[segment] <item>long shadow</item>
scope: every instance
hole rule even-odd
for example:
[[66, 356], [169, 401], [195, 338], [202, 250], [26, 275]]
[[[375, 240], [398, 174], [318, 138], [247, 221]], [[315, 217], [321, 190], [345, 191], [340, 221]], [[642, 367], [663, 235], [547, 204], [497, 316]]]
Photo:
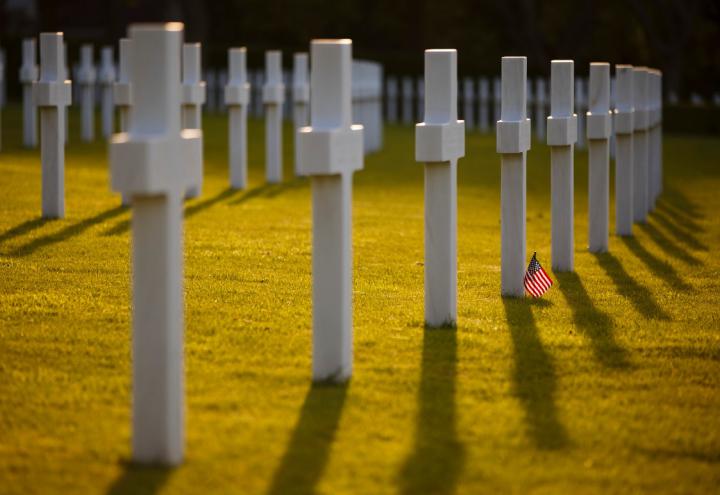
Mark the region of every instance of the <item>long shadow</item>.
[[694, 256], [681, 246], [670, 239], [664, 234], [654, 225], [650, 223], [637, 224], [637, 226], [647, 234], [663, 251], [680, 260], [690, 265], [696, 266], [701, 264], [700, 260]]
[[166, 484], [174, 470], [170, 468], [155, 466], [147, 466], [135, 464], [128, 462], [123, 462], [123, 472], [113, 483], [107, 490], [107, 495], [151, 495], [155, 494]]
[[[232, 197], [240, 191], [230, 188], [226, 188], [215, 195], [206, 199], [197, 202], [189, 206], [185, 207], [184, 214], [185, 219], [189, 218], [205, 210], [222, 201]], [[102, 233], [103, 236], [114, 236], [123, 234], [130, 230], [131, 219], [127, 219], [118, 223], [114, 226]]]
[[669, 320], [669, 316], [659, 305], [655, 300], [651, 292], [644, 286], [640, 284], [632, 277], [628, 273], [616, 257], [610, 253], [594, 254], [594, 255], [600, 265], [612, 280], [618, 293], [630, 301], [638, 312], [647, 319]]
[[120, 214], [127, 209], [121, 206], [117, 206], [76, 223], [69, 225], [57, 232], [36, 238], [12, 251], [11, 256], [26, 256], [31, 254], [40, 249], [56, 243], [58, 243], [80, 234], [95, 225], [99, 224]]
[[264, 184], [248, 190], [247, 192], [228, 204], [235, 205], [241, 204], [254, 198], [261, 197], [272, 198], [286, 191], [307, 186], [310, 182], [305, 178], [299, 177], [292, 180], [276, 184]]
[[0, 243], [1, 243], [19, 236], [23, 235], [41, 227], [52, 220], [39, 217], [31, 220], [26, 221], [16, 226], [11, 228], [0, 235]]
[[324, 384], [313, 384], [307, 394], [301, 410], [300, 416], [285, 454], [273, 478], [268, 494], [275, 495], [283, 495], [288, 493], [303, 494], [312, 494], [316, 492], [316, 486], [322, 475], [329, 458], [330, 451], [340, 419], [347, 393], [348, 385]]
[[565, 447], [568, 443], [567, 432], [559, 420], [554, 396], [556, 389], [556, 375], [552, 357], [547, 353], [540, 340], [531, 307], [536, 302], [525, 299], [502, 298], [511, 335], [515, 357], [515, 368], [513, 376], [515, 393], [524, 407], [528, 432], [538, 448], [546, 450], [556, 450]]
[[457, 483], [464, 466], [465, 452], [457, 434], [457, 426], [455, 397], [457, 368], [457, 331], [451, 328], [425, 329], [423, 341], [421, 380], [418, 396], [418, 411], [414, 450], [409, 456], [400, 475], [400, 484], [402, 493], [410, 495], [423, 493], [432, 494], [450, 494], [455, 492]]
[[654, 275], [659, 277], [664, 280], [666, 284], [676, 290], [691, 291], [692, 287], [683, 281], [671, 265], [652, 254], [633, 237], [621, 237], [622, 241], [633, 253], [637, 257], [652, 271]]
[[699, 240], [693, 232], [702, 230], [698, 228], [693, 229], [692, 225], [686, 222], [682, 222], [680, 225], [676, 224], [664, 210], [657, 209], [652, 213], [652, 218], [662, 225], [678, 242], [686, 243], [689, 248], [699, 251], [708, 251], [708, 247]]
[[701, 218], [704, 216], [699, 207], [686, 195], [679, 190], [674, 188], [664, 190], [662, 197], [662, 202], [673, 209], [681, 215], [693, 218]]
[[556, 273], [559, 288], [572, 310], [575, 327], [581, 331], [589, 338], [595, 358], [604, 366], [615, 369], [626, 369], [630, 367], [626, 350], [616, 342], [613, 333], [613, 322], [608, 314], [598, 309], [594, 304], [578, 275], [574, 273]]
[[694, 232], [703, 232], [704, 228], [698, 223], [696, 217], [689, 215], [682, 211], [677, 209], [666, 201], [659, 201], [655, 213], [660, 212], [668, 217], [677, 224], [687, 228]]

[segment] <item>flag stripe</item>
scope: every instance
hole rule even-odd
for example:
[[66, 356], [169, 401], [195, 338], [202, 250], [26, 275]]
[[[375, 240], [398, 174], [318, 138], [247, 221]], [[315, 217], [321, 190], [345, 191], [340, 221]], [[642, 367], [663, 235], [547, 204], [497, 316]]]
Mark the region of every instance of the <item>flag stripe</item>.
[[552, 286], [553, 282], [537, 260], [534, 253], [524, 277], [524, 285], [527, 292], [534, 297], [540, 297]]

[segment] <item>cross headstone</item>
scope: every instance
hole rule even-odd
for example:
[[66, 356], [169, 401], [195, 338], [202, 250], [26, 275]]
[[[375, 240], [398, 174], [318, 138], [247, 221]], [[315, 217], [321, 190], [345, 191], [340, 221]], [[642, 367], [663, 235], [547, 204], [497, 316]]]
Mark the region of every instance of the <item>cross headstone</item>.
[[313, 237], [312, 241], [313, 307], [313, 380], [344, 382], [351, 377], [353, 356], [352, 305], [352, 174], [363, 167], [363, 127], [352, 123], [352, 91], [351, 86], [352, 40], [312, 40], [311, 48], [311, 126], [302, 128], [300, 138], [300, 168], [303, 175], [311, 176]]
[[413, 122], [413, 104], [414, 92], [413, 85], [414, 87], [413, 78], [405, 76], [402, 80], [402, 99], [403, 103], [402, 108], [402, 123], [408, 125]]
[[383, 141], [384, 123], [382, 115], [383, 89], [383, 83], [382, 85], [384, 71], [383, 67], [380, 63], [374, 62], [370, 62], [368, 67], [369, 87], [369, 117], [371, 145], [370, 151], [377, 151], [382, 149], [383, 145]]
[[[463, 112], [463, 120], [464, 120], [466, 129], [471, 130], [476, 127], [475, 113], [474, 110], [476, 97], [475, 92], [475, 85], [474, 80], [470, 77], [465, 77], [463, 80], [463, 101], [464, 105]], [[427, 63], [427, 54], [426, 56], [426, 65]]]
[[101, 48], [101, 64], [98, 73], [98, 79], [100, 83], [101, 91], [101, 102], [102, 132], [104, 137], [108, 138], [112, 135], [113, 131], [114, 110], [113, 105], [113, 87], [116, 78], [116, 74], [114, 62], [113, 50], [110, 46]]
[[580, 77], [575, 79], [575, 106], [577, 118], [577, 138], [576, 145], [578, 149], [585, 149], [586, 147], [585, 113], [587, 108], [586, 95], [586, 85], [584, 79]]
[[78, 69], [77, 77], [81, 111], [81, 137], [82, 141], [89, 142], [94, 140], [94, 117], [96, 72], [93, 60], [93, 46], [89, 44], [85, 44], [81, 46], [80, 55], [80, 65]]
[[386, 118], [389, 123], [397, 123], [398, 119], [398, 79], [394, 76], [389, 76], [386, 81]]
[[657, 108], [657, 118], [658, 122], [656, 131], [657, 135], [656, 145], [657, 149], [657, 159], [658, 175], [656, 189], [656, 196], [658, 196], [662, 193], [664, 184], [663, 167], [663, 134], [662, 130], [663, 114], [663, 76], [662, 71], [657, 70], [656, 78], [656, 91], [655, 95]]
[[229, 166], [230, 186], [234, 189], [244, 189], [247, 185], [247, 113], [250, 100], [250, 92], [251, 88], [247, 78], [246, 57], [246, 47], [228, 49], [229, 82], [225, 89], [225, 101], [228, 109], [229, 129]]
[[526, 97], [527, 61], [526, 57], [502, 57], [502, 63], [500, 119], [497, 123], [497, 152], [501, 154], [501, 292], [502, 296], [524, 297], [524, 282], [526, 243], [526, 153], [530, 148], [531, 124], [526, 115]]
[[634, 71], [632, 65], [616, 65], [616, 105], [613, 113], [614, 129], [616, 140], [615, 174], [616, 222], [616, 234], [620, 236], [632, 236], [633, 214], [633, 166], [634, 162], [633, 155], [634, 119]]
[[109, 153], [113, 189], [132, 198], [132, 347], [133, 367], [132, 458], [135, 463], [176, 465], [182, 462], [184, 453], [183, 272], [183, 196], [202, 167], [202, 131], [198, 129], [181, 129], [181, 48], [184, 26], [180, 23], [162, 24], [136, 24], [129, 27], [132, 54], [130, 83], [133, 89], [133, 105], [128, 132], [112, 136]]
[[457, 51], [453, 49], [425, 50], [425, 121], [416, 125], [415, 161], [425, 163], [425, 324], [431, 327], [455, 326], [457, 318], [457, 162], [464, 154], [465, 149], [464, 122], [457, 119]]
[[489, 112], [490, 94], [489, 79], [482, 77], [479, 81], [479, 109], [478, 122], [479, 128], [482, 133], [488, 132], [490, 128], [490, 119]]
[[547, 93], [546, 82], [544, 78], [538, 77], [535, 81], [535, 133], [538, 140], [542, 141], [546, 139], [546, 119]]
[[309, 125], [309, 102], [310, 98], [309, 75], [309, 62], [307, 53], [295, 53], [293, 60], [293, 71], [292, 90], [293, 112], [294, 136], [294, 171], [296, 176], [300, 176], [299, 164], [300, 158], [298, 141], [300, 128]]
[[32, 100], [32, 92], [33, 85], [38, 78], [39, 70], [37, 64], [37, 55], [36, 42], [35, 38], [25, 38], [22, 43], [22, 64], [19, 71], [19, 78], [22, 85], [23, 115], [23, 146], [27, 148], [35, 148], [37, 145], [37, 111]]
[[71, 101], [71, 82], [66, 79], [63, 50], [63, 33], [40, 33], [40, 79], [33, 84], [33, 95], [34, 103], [40, 110], [40, 127], [42, 182], [42, 218], [63, 218], [65, 214], [64, 183], [64, 135], [65, 131], [64, 116], [64, 109]]
[[282, 55], [280, 51], [273, 50], [265, 52], [266, 75], [263, 90], [263, 101], [265, 109], [265, 134], [266, 156], [266, 179], [268, 183], [278, 183], [282, 181], [282, 110], [285, 94], [285, 90], [282, 77]]
[[262, 97], [263, 93], [264, 81], [264, 75], [262, 70], [257, 70], [253, 72], [254, 78], [251, 82], [251, 87], [254, 111], [254, 116], [258, 118], [262, 118], [264, 107]]
[[588, 168], [589, 251], [596, 253], [607, 252], [609, 237], [609, 140], [611, 133], [610, 91], [610, 65], [606, 63], [591, 63], [589, 79], [589, 107], [586, 122], [589, 155]]
[[[182, 49], [182, 91], [181, 95], [182, 109], [181, 116], [183, 129], [202, 129], [202, 106], [206, 100], [206, 87], [205, 82], [201, 80], [201, 43], [184, 43]], [[202, 160], [199, 172], [193, 179], [186, 193], [186, 198], [194, 198], [200, 196], [203, 182]]]
[[[615, 132], [614, 127], [615, 123], [613, 118], [611, 121], [611, 132], [609, 144], [609, 152], [610, 160], [614, 161], [616, 157], [616, 153]], [[616, 77], [611, 75], [610, 82], [610, 107], [611, 115], [616, 107]]]
[[[118, 76], [116, 81], [113, 85], [112, 92], [114, 106], [118, 111], [118, 124], [120, 133], [127, 132], [129, 128], [129, 121], [132, 104], [132, 90], [130, 82], [131, 56], [131, 40], [128, 38], [124, 38], [119, 41], [119, 59]], [[121, 204], [124, 206], [130, 206], [130, 199], [127, 195], [123, 194], [121, 198]]]
[[551, 243], [552, 267], [554, 271], [569, 272], [574, 271], [574, 197], [573, 146], [576, 141], [579, 128], [577, 116], [573, 111], [573, 92], [574, 62], [570, 60], [552, 60], [551, 65], [551, 113], [547, 120], [547, 143], [551, 148]]
[[647, 67], [634, 67], [633, 72], [633, 81], [634, 89], [633, 93], [634, 107], [633, 165], [633, 222], [645, 222], [648, 210], [648, 135], [647, 76]]

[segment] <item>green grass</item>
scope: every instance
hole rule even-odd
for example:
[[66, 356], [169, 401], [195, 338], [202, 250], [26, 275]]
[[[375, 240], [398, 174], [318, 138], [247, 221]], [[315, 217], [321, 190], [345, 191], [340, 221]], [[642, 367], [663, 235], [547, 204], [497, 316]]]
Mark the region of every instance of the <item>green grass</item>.
[[[218, 116], [206, 118], [204, 195], [186, 205], [186, 463], [174, 470], [140, 468], [130, 464], [129, 210], [119, 208], [119, 197], [109, 192], [106, 145], [79, 143], [76, 113], [66, 163], [67, 219], [40, 221], [40, 166], [38, 152], [21, 150], [19, 111], [12, 107], [5, 112], [0, 177], [0, 493], [240, 493], [407, 494], [482, 493], [712, 493], [720, 487], [720, 267], [717, 246], [720, 239], [720, 142], [717, 138], [666, 137], [665, 146], [666, 191], [647, 225], [635, 227], [635, 239], [610, 238], [610, 254], [597, 256], [587, 253], [586, 154], [576, 153], [576, 275], [554, 275], [557, 283], [543, 300], [503, 300], [499, 295], [499, 162], [493, 136], [468, 135], [466, 157], [459, 164], [459, 313], [457, 330], [423, 329], [423, 166], [414, 162], [412, 129], [387, 127], [384, 152], [369, 156], [353, 187], [355, 375], [347, 386], [312, 386], [310, 380], [311, 311], [310, 182], [288, 178], [282, 185], [263, 186], [262, 122], [250, 123], [250, 187], [245, 192], [228, 191], [225, 120]], [[549, 150], [536, 142], [528, 157], [528, 247], [550, 269]], [[285, 175], [290, 178], [291, 146], [286, 126]]]

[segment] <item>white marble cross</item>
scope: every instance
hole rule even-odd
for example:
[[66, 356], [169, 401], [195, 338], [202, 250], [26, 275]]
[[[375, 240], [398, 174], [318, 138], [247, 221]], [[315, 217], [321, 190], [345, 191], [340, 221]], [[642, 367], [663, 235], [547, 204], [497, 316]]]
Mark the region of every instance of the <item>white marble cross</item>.
[[416, 125], [415, 137], [415, 155], [416, 161], [425, 163], [425, 265], [425, 324], [431, 327], [455, 327], [457, 318], [457, 162], [465, 153], [465, 129], [463, 120], [457, 120], [457, 51], [453, 49], [425, 50], [425, 121]]
[[352, 41], [348, 39], [336, 40], [312, 40], [311, 46], [311, 126], [300, 130], [300, 169], [303, 175], [311, 176], [313, 237], [312, 241], [313, 307], [313, 380], [343, 382], [352, 375], [353, 349], [352, 296], [352, 174], [363, 167], [363, 127], [352, 123], [352, 91], [351, 87]]
[[526, 266], [526, 153], [530, 148], [531, 138], [531, 128], [530, 119], [526, 117], [526, 99], [527, 57], [502, 57], [502, 63], [500, 119], [497, 123], [497, 152], [501, 154], [501, 292], [502, 296], [523, 297], [525, 292], [523, 280]]
[[81, 59], [77, 77], [81, 111], [81, 137], [82, 141], [89, 142], [93, 141], [95, 133], [94, 124], [94, 118], [96, 71], [93, 59], [93, 46], [89, 44], [85, 44], [81, 46], [80, 57]]
[[246, 47], [230, 48], [228, 52], [229, 79], [225, 91], [225, 100], [228, 110], [229, 128], [228, 132], [229, 146], [229, 165], [230, 187], [234, 189], [243, 189], [247, 187], [247, 153], [248, 149], [247, 132], [247, 115], [251, 88], [247, 78], [246, 55]]
[[36, 42], [35, 38], [25, 38], [22, 43], [22, 64], [19, 71], [19, 78], [22, 85], [23, 113], [23, 146], [27, 148], [36, 148], [38, 139], [37, 136], [37, 111], [32, 98], [33, 84], [37, 81], [39, 72], [37, 61], [37, 55]]
[[299, 153], [298, 137], [300, 128], [309, 125], [309, 102], [310, 98], [309, 75], [309, 61], [307, 53], [295, 53], [293, 60], [292, 96], [293, 106], [294, 144], [294, 171], [296, 176], [300, 176], [299, 163], [300, 160]]
[[65, 214], [64, 183], [64, 160], [65, 108], [71, 103], [71, 82], [66, 77], [63, 49], [63, 33], [40, 33], [40, 79], [33, 84], [33, 95], [34, 103], [40, 110], [40, 127], [42, 178], [42, 218], [63, 218]]
[[616, 140], [616, 155], [615, 162], [616, 234], [620, 236], [632, 236], [633, 214], [633, 166], [634, 162], [633, 154], [634, 118], [634, 71], [632, 65], [616, 65], [616, 105], [613, 113], [614, 129]]
[[282, 110], [285, 97], [285, 89], [282, 76], [282, 55], [280, 51], [273, 50], [265, 52], [265, 63], [266, 75], [263, 90], [263, 101], [265, 109], [265, 136], [266, 158], [266, 179], [268, 183], [280, 183], [283, 177], [282, 134]]
[[575, 79], [575, 104], [577, 119], [577, 140], [576, 145], [578, 149], [585, 149], [586, 145], [585, 114], [587, 108], [586, 93], [586, 85], [584, 79], [580, 77]]
[[[205, 82], [201, 80], [201, 43], [184, 43], [182, 50], [182, 91], [181, 95], [182, 111], [181, 116], [183, 129], [202, 129], [202, 113], [201, 108], [206, 99], [206, 87]], [[195, 198], [201, 194], [203, 181], [202, 160], [199, 172], [193, 179], [186, 193], [186, 198]]]
[[109, 150], [113, 189], [132, 198], [132, 326], [133, 389], [132, 409], [132, 458], [135, 463], [176, 465], [182, 462], [184, 454], [184, 392], [183, 229], [183, 196], [202, 166], [202, 131], [198, 129], [181, 129], [181, 62], [180, 58], [183, 30], [182, 23], [136, 24], [129, 27], [132, 55], [130, 83], [133, 89], [133, 105], [128, 132], [114, 135]]
[[475, 81], [470, 77], [465, 77], [463, 80], [463, 119], [467, 130], [475, 129], [476, 125], [475, 113], [474, 109], [476, 100], [475, 87]]
[[609, 139], [611, 135], [610, 90], [610, 65], [606, 63], [591, 63], [589, 78], [589, 106], [586, 122], [589, 155], [588, 160], [588, 212], [589, 216], [588, 233], [588, 246], [590, 252], [598, 253], [607, 252], [609, 239]]
[[[119, 58], [118, 77], [112, 88], [113, 95], [113, 105], [118, 109], [119, 125], [119, 132], [128, 132], [130, 113], [132, 105], [132, 90], [130, 82], [131, 54], [131, 39], [124, 38], [119, 41]], [[130, 198], [124, 194], [122, 194], [122, 206], [130, 206]]]
[[113, 87], [116, 78], [116, 74], [114, 62], [113, 49], [112, 47], [107, 46], [102, 48], [101, 53], [101, 64], [98, 73], [98, 78], [101, 88], [101, 105], [102, 127], [103, 137], [108, 138], [112, 135], [113, 131], [114, 110], [113, 105]]
[[648, 129], [649, 116], [647, 98], [648, 72], [646, 67], [633, 67], [634, 124], [633, 147], [633, 221], [643, 223], [647, 220], [648, 206], [648, 152], [649, 148]]
[[553, 271], [572, 272], [574, 268], [574, 197], [573, 146], [576, 141], [578, 129], [577, 118], [573, 111], [573, 92], [574, 62], [570, 60], [552, 60], [551, 65], [551, 114], [547, 120], [547, 143], [551, 148], [551, 256]]

